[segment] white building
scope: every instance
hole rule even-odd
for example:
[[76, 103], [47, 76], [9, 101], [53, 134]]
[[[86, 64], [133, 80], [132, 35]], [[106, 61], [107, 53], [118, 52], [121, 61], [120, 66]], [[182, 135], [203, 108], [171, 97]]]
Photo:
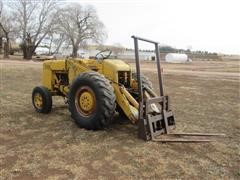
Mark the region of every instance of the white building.
[[[155, 53], [153, 52], [143, 51], [139, 51], [139, 59], [142, 60], [148, 61], [155, 60]], [[117, 58], [120, 59], [124, 59], [131, 60], [135, 59], [135, 51], [133, 50], [127, 50], [123, 52], [119, 54], [118, 54]]]
[[175, 53], [168, 53], [167, 55], [166, 53], [165, 60], [166, 62], [173, 63], [185, 63], [193, 61], [187, 57], [189, 56], [185, 54]]

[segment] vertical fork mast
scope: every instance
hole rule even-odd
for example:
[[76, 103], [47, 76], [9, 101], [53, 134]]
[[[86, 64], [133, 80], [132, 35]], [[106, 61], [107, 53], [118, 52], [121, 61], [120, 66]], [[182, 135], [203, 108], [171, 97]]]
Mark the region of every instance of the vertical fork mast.
[[138, 42], [138, 38], [134, 36], [131, 37], [134, 38], [134, 46], [135, 52], [136, 68], [137, 73], [138, 89], [139, 94], [138, 99], [139, 105], [138, 114], [139, 112], [138, 117], [139, 120], [143, 119], [143, 96], [142, 83], [140, 75], [141, 73], [140, 67], [139, 56]]
[[[158, 42], [135, 36], [132, 36], [132, 37], [134, 40], [135, 53], [136, 65], [137, 74], [140, 75], [140, 68], [139, 55], [138, 40], [139, 40], [151, 43], [155, 45], [155, 51], [157, 62], [157, 67], [159, 79], [159, 84], [160, 96], [163, 96], [164, 94], [164, 90], [162, 84], [163, 86], [163, 78], [161, 72], [160, 58], [160, 54]], [[142, 91], [141, 80], [140, 76], [138, 76], [138, 82], [140, 82], [138, 86], [141, 91]], [[143, 97], [143, 93], [139, 91], [141, 98]]]
[[133, 40], [134, 38], [135, 55], [136, 63], [136, 68], [138, 77], [138, 83], [139, 81], [138, 87], [141, 92], [139, 92], [142, 101], [143, 95], [142, 90], [142, 86], [140, 75], [141, 74], [140, 69], [139, 55], [138, 40], [144, 41], [147, 42], [154, 44], [155, 48], [156, 59], [158, 75], [159, 84], [160, 96], [164, 96], [163, 81], [163, 77], [161, 72], [160, 55], [159, 47], [158, 42], [135, 36], [132, 36]]

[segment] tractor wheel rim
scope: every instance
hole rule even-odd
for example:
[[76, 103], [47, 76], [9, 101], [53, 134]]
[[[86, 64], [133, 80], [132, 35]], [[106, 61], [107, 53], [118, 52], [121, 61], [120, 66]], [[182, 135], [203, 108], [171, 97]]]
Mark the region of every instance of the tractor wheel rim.
[[42, 109], [43, 105], [43, 99], [40, 93], [36, 93], [34, 96], [34, 102], [35, 106], [39, 109]]
[[84, 87], [79, 88], [76, 94], [75, 100], [75, 104], [78, 112], [83, 116], [88, 117], [92, 115], [95, 111], [96, 107], [96, 99], [95, 95], [93, 91], [90, 87], [86, 86], [82, 86]]

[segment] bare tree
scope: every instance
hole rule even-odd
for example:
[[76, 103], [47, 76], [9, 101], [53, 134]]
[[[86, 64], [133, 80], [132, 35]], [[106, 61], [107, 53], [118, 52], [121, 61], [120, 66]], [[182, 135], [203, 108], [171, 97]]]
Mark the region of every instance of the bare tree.
[[45, 46], [48, 50], [49, 51], [48, 54], [51, 55], [59, 53], [60, 49], [66, 40], [65, 35], [59, 32], [54, 30], [49, 33], [45, 39], [46, 39], [46, 42], [44, 48]]
[[0, 3], [0, 27], [2, 36], [1, 37], [1, 47], [2, 45], [2, 40], [3, 36], [6, 40], [4, 43], [4, 58], [9, 58], [10, 46], [10, 34], [14, 32], [14, 24], [13, 26], [14, 19], [12, 15], [6, 11], [3, 10], [3, 4], [1, 0]]
[[[4, 37], [2, 29], [0, 27], [0, 54], [2, 53], [2, 49], [3, 39], [3, 35]], [[2, 0], [0, 0], [0, 17], [2, 15], [3, 5]]]
[[39, 1], [33, 0], [17, 0], [15, 1], [11, 1], [9, 4], [13, 12], [12, 12], [16, 20], [16, 25], [18, 28], [19, 32], [19, 36], [22, 40], [21, 49], [22, 47], [24, 58], [27, 59], [31, 59], [36, 49], [49, 32], [52, 26], [52, 21], [54, 17], [54, 13], [56, 4], [56, 0], [43, 0]]
[[4, 37], [2, 30], [0, 28], [0, 54], [2, 54], [3, 42], [3, 35]]
[[55, 22], [59, 24], [59, 31], [66, 36], [67, 40], [68, 43], [71, 44], [72, 48], [72, 55], [73, 57], [77, 57], [77, 52], [81, 44], [85, 44], [87, 41], [91, 41], [96, 42], [98, 43], [102, 41], [106, 36], [104, 25], [99, 19], [97, 15], [96, 10], [91, 6], [82, 7], [80, 4], [76, 3], [72, 3], [65, 7], [59, 9], [59, 10], [56, 17], [57, 17]]

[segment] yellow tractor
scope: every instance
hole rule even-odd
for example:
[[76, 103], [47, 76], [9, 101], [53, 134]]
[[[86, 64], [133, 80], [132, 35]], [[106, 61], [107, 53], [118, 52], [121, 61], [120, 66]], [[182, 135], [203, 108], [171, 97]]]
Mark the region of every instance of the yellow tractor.
[[[173, 141], [201, 142], [210, 141], [203, 139], [167, 139], [158, 139], [157, 137], [162, 134], [170, 134], [170, 129], [174, 128], [175, 123], [173, 114], [169, 107], [169, 98], [163, 94], [163, 86], [158, 43], [156, 42], [134, 36], [131, 36], [134, 38], [136, 65], [136, 73], [133, 72], [130, 65], [121, 60], [112, 59], [108, 59], [111, 54], [98, 53], [94, 59], [80, 59], [52, 60], [44, 61], [43, 66], [42, 86], [34, 88], [32, 94], [32, 100], [35, 110], [40, 113], [50, 113], [52, 106], [52, 96], [61, 96], [65, 98], [69, 106], [71, 116], [79, 127], [91, 130], [96, 130], [103, 129], [109, 126], [113, 120], [114, 115], [116, 111], [124, 115], [134, 124], [138, 124], [138, 134], [141, 139], [148, 140], [156, 140], [164, 142]], [[146, 41], [154, 44], [156, 53], [156, 63], [158, 72], [159, 82], [160, 96], [157, 96], [153, 89], [151, 83], [146, 76], [141, 75], [138, 50], [138, 40]], [[198, 136], [202, 136], [207, 134], [185, 134], [173, 134], [176, 136], [187, 136], [191, 135]]]

